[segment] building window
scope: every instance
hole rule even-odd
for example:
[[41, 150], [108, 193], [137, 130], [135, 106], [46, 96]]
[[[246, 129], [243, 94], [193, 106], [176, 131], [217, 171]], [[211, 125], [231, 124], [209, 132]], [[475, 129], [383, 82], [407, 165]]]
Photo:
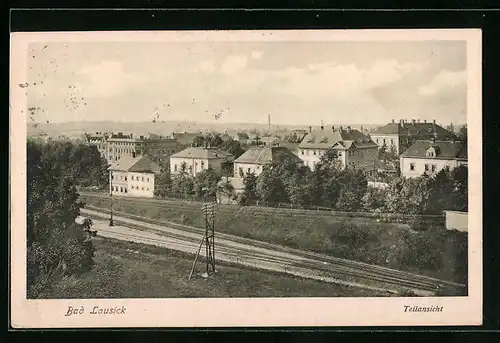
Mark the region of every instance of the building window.
[[127, 193], [127, 188], [124, 188], [124, 192]]
[[197, 164], [199, 163], [195, 162], [195, 166], [199, 165]]
[[394, 145], [394, 139], [391, 139], [391, 145]]
[[256, 169], [259, 170], [260, 168], [260, 166], [257, 166]]
[[426, 172], [429, 171], [429, 164], [425, 164], [425, 170]]
[[342, 156], [342, 152], [340, 150], [338, 153], [339, 158], [340, 157]]
[[142, 177], [142, 182], [144, 182], [144, 177]]
[[379, 143], [379, 139], [377, 137], [376, 141], [378, 145]]
[[436, 171], [436, 164], [432, 164], [431, 167], [431, 171], [434, 172]]
[[313, 150], [313, 155], [317, 155], [317, 154], [316, 150]]
[[304, 155], [304, 150], [301, 150], [301, 154]]
[[204, 161], [201, 161], [201, 169], [205, 168], [204, 167]]
[[147, 188], [147, 191], [149, 191], [149, 188]]
[[134, 176], [132, 174], [131, 179], [132, 180], [134, 180]]
[[123, 192], [123, 187], [120, 187], [120, 192], [124, 193]]
[[410, 163], [410, 171], [415, 171], [415, 164], [414, 163]]
[[144, 191], [144, 187], [142, 187], [141, 190]]
[[147, 178], [147, 182], [149, 182], [149, 178]]
[[177, 172], [177, 166], [175, 163], [174, 167], [174, 171]]
[[114, 175], [112, 173], [111, 178], [113, 181], [114, 179]]
[[127, 176], [125, 176], [125, 181], [127, 181]]
[[251, 168], [247, 168], [247, 173], [250, 173], [251, 172]]

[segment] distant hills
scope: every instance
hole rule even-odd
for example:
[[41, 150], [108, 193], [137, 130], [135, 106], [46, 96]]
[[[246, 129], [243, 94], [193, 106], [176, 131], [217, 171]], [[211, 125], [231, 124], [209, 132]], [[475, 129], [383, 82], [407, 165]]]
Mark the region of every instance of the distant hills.
[[[85, 132], [91, 133], [100, 132], [115, 132], [132, 133], [136, 136], [152, 133], [160, 135], [169, 135], [173, 132], [227, 132], [231, 134], [238, 132], [247, 132], [256, 131], [262, 133], [267, 132], [268, 128], [268, 124], [244, 123], [205, 123], [184, 121], [150, 122], [127, 122], [105, 121], [82, 121], [78, 122], [48, 123], [38, 123], [40, 124], [29, 123], [27, 129], [28, 136], [35, 136], [43, 133], [53, 137], [64, 135], [70, 137], [80, 136]], [[271, 132], [292, 130], [295, 129], [308, 129], [308, 126], [294, 125], [271, 125]], [[381, 123], [380, 125], [360, 124], [335, 124], [336, 127], [345, 127], [349, 126], [359, 130], [362, 125], [364, 129], [370, 130], [386, 123]], [[319, 129], [320, 125], [315, 125], [313, 129]], [[331, 126], [325, 125], [325, 130]]]

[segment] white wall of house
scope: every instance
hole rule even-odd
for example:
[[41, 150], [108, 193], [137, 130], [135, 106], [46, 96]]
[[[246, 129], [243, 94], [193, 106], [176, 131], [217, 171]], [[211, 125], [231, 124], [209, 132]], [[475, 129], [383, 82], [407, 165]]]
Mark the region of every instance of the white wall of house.
[[431, 174], [436, 173], [448, 166], [451, 169], [455, 168], [460, 165], [465, 164], [455, 159], [445, 159], [427, 158], [405, 157], [400, 157], [400, 162], [401, 174], [406, 177], [418, 177], [426, 172], [426, 164], [428, 167], [427, 173]]
[[111, 171], [110, 174], [110, 181], [109, 183], [110, 187], [110, 191], [112, 195], [119, 195], [123, 196], [128, 194], [128, 172], [124, 171]]
[[155, 173], [145, 173], [129, 172], [128, 183], [129, 188], [128, 193], [130, 196], [145, 197], [154, 197], [155, 177]]
[[211, 167], [216, 173], [221, 173], [222, 169], [222, 164], [226, 162], [226, 160], [222, 158], [218, 159], [200, 159], [172, 157], [170, 159], [170, 170], [172, 175], [181, 171], [181, 166], [184, 162], [186, 165], [186, 170], [190, 175], [194, 176], [198, 173]]
[[400, 152], [400, 139], [398, 135], [396, 134], [388, 134], [384, 135], [378, 134], [371, 134], [371, 140], [376, 143], [379, 147], [382, 147], [385, 142], [388, 152], [389, 150], [390, 152], [391, 146], [395, 146], [396, 152], [398, 155]]
[[154, 173], [141, 173], [121, 171], [113, 171], [110, 175], [110, 189], [113, 195], [124, 196], [150, 197], [154, 197]]
[[256, 176], [260, 175], [263, 169], [264, 165], [258, 164], [245, 163], [241, 163], [235, 162], [234, 165], [234, 177], [240, 177], [240, 169], [245, 176], [248, 173], [255, 173]]

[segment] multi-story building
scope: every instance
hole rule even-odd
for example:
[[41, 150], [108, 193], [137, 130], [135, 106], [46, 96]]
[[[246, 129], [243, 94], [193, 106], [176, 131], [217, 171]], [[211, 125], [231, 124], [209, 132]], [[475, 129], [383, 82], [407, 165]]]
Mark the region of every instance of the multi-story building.
[[270, 166], [281, 163], [288, 159], [302, 166], [302, 160], [285, 147], [277, 146], [271, 146], [262, 146], [252, 147], [249, 149], [234, 161], [234, 177], [242, 177], [248, 173], [253, 173], [257, 176], [261, 173], [264, 168]]
[[298, 147], [298, 155], [305, 165], [314, 170], [315, 166], [326, 152], [331, 149], [337, 152], [338, 158], [341, 164], [342, 168], [350, 167], [371, 172], [376, 169], [378, 147], [368, 136], [357, 130], [353, 129], [349, 126], [346, 128], [341, 127], [337, 129], [333, 126], [330, 130], [322, 128], [317, 131], [312, 131], [306, 135]]
[[113, 134], [107, 138], [107, 146], [105, 156], [109, 164], [117, 161], [121, 158], [127, 156], [135, 156], [137, 153], [138, 139], [134, 139], [133, 134], [124, 134], [120, 132], [116, 134]]
[[400, 155], [402, 153], [418, 140], [428, 140], [432, 138], [436, 140], [446, 140], [454, 138], [454, 134], [448, 131], [436, 123], [435, 120], [428, 123], [425, 119], [423, 123], [418, 120], [412, 119], [409, 123], [401, 118], [399, 123], [392, 122], [384, 126], [379, 128], [371, 134], [371, 139], [380, 147], [386, 146], [387, 151], [393, 151], [396, 155]]
[[418, 177], [425, 173], [432, 175], [437, 173], [447, 167], [451, 169], [461, 166], [467, 166], [467, 144], [459, 141], [450, 141], [422, 140], [415, 143], [403, 153], [400, 156], [400, 166], [401, 174], [406, 177]]
[[180, 143], [177, 139], [160, 137], [155, 137], [153, 138], [147, 138], [141, 139], [137, 141], [137, 154], [143, 155], [149, 157], [153, 161], [159, 165], [163, 169], [169, 169], [170, 156], [185, 149], [190, 145], [185, 145]]
[[145, 197], [154, 197], [155, 175], [160, 172], [160, 167], [148, 158], [144, 156], [124, 156], [117, 161], [111, 164], [109, 168], [110, 174], [110, 178], [109, 182], [110, 186], [110, 191], [112, 195]]
[[175, 174], [181, 172], [184, 165], [186, 169], [184, 170], [194, 177], [197, 173], [207, 169], [212, 169], [218, 173], [221, 173], [224, 164], [233, 162], [234, 156], [229, 153], [216, 148], [204, 147], [189, 147], [170, 156], [170, 170], [172, 174]]
[[233, 138], [233, 140], [237, 141], [241, 144], [243, 145], [247, 144], [250, 138], [249, 137], [247, 133], [241, 132], [239, 133], [237, 133]]

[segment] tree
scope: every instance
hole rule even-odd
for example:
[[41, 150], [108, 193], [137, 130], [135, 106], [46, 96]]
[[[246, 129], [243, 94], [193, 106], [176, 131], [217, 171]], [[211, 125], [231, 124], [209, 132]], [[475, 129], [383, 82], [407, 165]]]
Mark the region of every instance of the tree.
[[205, 141], [206, 141], [204, 136], [200, 133], [193, 139], [192, 145], [195, 147], [203, 147], [205, 145]]
[[169, 170], [162, 170], [160, 174], [155, 178], [155, 195], [158, 196], [163, 197], [167, 197], [170, 192], [171, 192], [172, 188], [172, 178]]
[[277, 175], [276, 169], [270, 167], [266, 167], [261, 173], [258, 178], [257, 183], [257, 192], [259, 199], [267, 203], [271, 203], [286, 202], [287, 198], [286, 194], [285, 187], [281, 178]]
[[362, 205], [364, 209], [368, 211], [381, 212], [385, 212], [385, 201], [387, 194], [386, 189], [380, 188], [369, 187], [369, 188], [362, 198]]
[[232, 139], [222, 142], [221, 147], [221, 149], [230, 153], [235, 157], [233, 158], [237, 158], [242, 155], [245, 151], [241, 146], [240, 142], [239, 142]]
[[245, 205], [254, 201], [257, 200], [257, 178], [254, 172], [248, 173], [244, 176], [243, 180], [244, 188], [243, 192], [240, 197], [239, 202], [241, 205]]
[[467, 142], [467, 135], [468, 131], [467, 129], [467, 125], [465, 125], [461, 127], [458, 133], [458, 136], [461, 141], [466, 142]]
[[458, 211], [468, 212], [468, 168], [465, 166], [460, 166], [451, 170], [451, 177], [453, 185], [451, 209]]
[[[78, 199], [74, 176], [63, 174], [72, 167], [64, 164], [70, 161], [63, 159], [46, 146], [32, 142], [28, 142], [27, 147], [27, 248], [27, 288], [28, 298], [39, 298], [49, 295], [53, 284], [64, 276], [79, 275], [90, 270], [93, 266], [94, 249], [91, 238], [96, 233], [91, 230], [92, 223], [89, 219], [77, 224], [76, 219], [80, 214], [80, 208], [84, 206]], [[68, 151], [64, 149], [58, 152]]]
[[215, 197], [217, 190], [217, 185], [219, 181], [219, 177], [212, 168], [208, 168], [210, 169], [205, 169], [200, 172], [195, 176], [194, 183], [194, 188], [195, 194], [198, 198], [209, 197]]
[[340, 173], [338, 181], [339, 185], [339, 196], [336, 205], [337, 208], [344, 211], [355, 211], [361, 209], [363, 204], [362, 200], [367, 190], [367, 179], [363, 171], [359, 170], [346, 169]]
[[184, 161], [180, 166], [180, 170], [172, 176], [172, 183], [171, 190], [172, 188], [172, 193], [178, 196], [179, 195], [186, 197], [190, 195], [193, 195], [194, 191], [194, 177], [189, 174], [187, 170], [187, 166]]

